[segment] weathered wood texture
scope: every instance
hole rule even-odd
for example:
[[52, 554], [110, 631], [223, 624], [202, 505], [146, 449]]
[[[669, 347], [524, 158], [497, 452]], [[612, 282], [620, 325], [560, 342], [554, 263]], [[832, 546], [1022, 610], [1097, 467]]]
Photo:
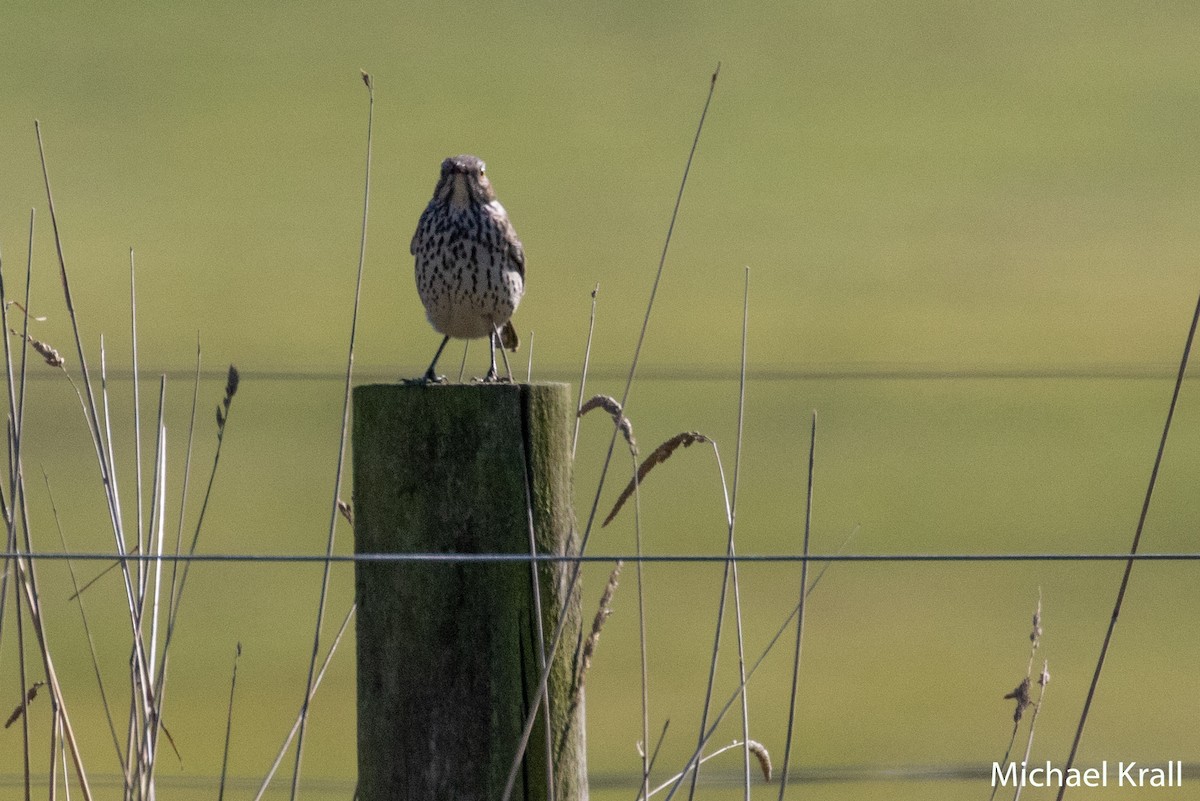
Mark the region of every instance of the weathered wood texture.
[[[366, 563], [357, 564], [358, 730], [359, 798], [363, 801], [495, 801], [500, 797], [538, 676], [537, 629], [530, 563]], [[357, 553], [530, 553], [527, 486], [538, 552], [564, 554], [572, 547], [570, 434], [573, 409], [566, 384], [528, 385], [371, 385], [354, 390], [353, 438], [355, 545]], [[545, 636], [548, 640], [561, 613], [569, 619], [549, 677], [557, 801], [581, 801], [587, 798], [582, 703], [575, 703], [574, 690], [580, 635], [579, 593], [565, 599], [568, 564], [546, 563], [538, 568]], [[546, 799], [545, 731], [540, 720], [529, 745], [514, 799]]]

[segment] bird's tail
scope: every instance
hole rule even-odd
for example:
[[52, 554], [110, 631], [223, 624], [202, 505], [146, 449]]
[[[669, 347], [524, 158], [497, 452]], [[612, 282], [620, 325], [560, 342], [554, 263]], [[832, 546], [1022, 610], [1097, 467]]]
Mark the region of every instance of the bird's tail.
[[510, 320], [505, 323], [500, 329], [500, 341], [503, 348], [512, 352], [516, 352], [519, 348], [520, 340], [515, 328]]

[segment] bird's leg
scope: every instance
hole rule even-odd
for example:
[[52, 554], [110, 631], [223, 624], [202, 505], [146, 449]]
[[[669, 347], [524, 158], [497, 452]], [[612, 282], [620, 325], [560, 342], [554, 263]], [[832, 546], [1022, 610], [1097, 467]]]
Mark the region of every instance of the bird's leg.
[[496, 335], [494, 331], [489, 334], [490, 367], [488, 372], [483, 379], [483, 383], [492, 383], [498, 381], [498, 375], [495, 355], [496, 347]]
[[445, 382], [445, 378], [437, 375], [435, 369], [437, 362], [446, 346], [450, 340], [450, 336], [446, 335], [436, 352], [430, 366], [421, 378], [405, 380], [405, 383], [418, 384], [441, 383]]
[[[503, 382], [514, 383], [511, 369], [503, 344], [503, 338], [498, 329], [494, 327], [489, 337], [489, 347], [491, 359], [489, 371], [481, 381], [485, 383], [499, 383]], [[498, 347], [506, 369], [507, 377], [501, 378], [498, 373], [496, 361], [496, 351]]]

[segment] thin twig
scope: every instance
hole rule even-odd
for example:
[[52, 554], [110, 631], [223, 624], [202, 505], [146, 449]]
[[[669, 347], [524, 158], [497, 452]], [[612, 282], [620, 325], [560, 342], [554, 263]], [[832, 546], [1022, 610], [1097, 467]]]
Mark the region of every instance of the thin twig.
[[240, 659], [242, 649], [239, 641], [236, 647], [235, 657], [233, 665], [230, 692], [227, 710], [227, 720], [218, 795], [218, 801], [223, 801], [228, 765], [229, 748], [231, 739], [232, 723], [238, 663]]
[[[306, 700], [303, 710], [315, 695], [348, 627], [350, 621], [355, 613], [356, 605], [352, 604], [331, 644], [323, 662], [313, 681], [310, 694]], [[297, 715], [292, 727], [281, 746], [268, 772], [254, 797], [254, 801], [261, 801], [286, 754], [301, 725], [302, 710]]]
[[[29, 585], [22, 588], [29, 594], [30, 610], [38, 638], [47, 679], [64, 728], [64, 733], [80, 787], [86, 801], [91, 801], [91, 793], [82, 759], [67, 712], [65, 702], [49, 650], [46, 636], [36, 602], [36, 572], [32, 561], [29, 566]], [[87, 376], [86, 362], [73, 303], [71, 298], [56, 211], [53, 199], [39, 121], [35, 120], [35, 129], [46, 192], [65, 299], [71, 321], [89, 400], [88, 406], [90, 427], [102, 472], [107, 480], [94, 399]], [[119, 531], [120, 521], [114, 505], [114, 498], [109, 494], [108, 500], [115, 531]], [[28, 521], [27, 506], [22, 497], [19, 504], [23, 524], [28, 536]], [[132, 587], [126, 570], [125, 577], [128, 596], [132, 602]], [[121, 537], [117, 534], [117, 548], [121, 548]], [[16, 565], [19, 573], [23, 570], [19, 559]], [[142, 656], [135, 653], [135, 661]]]
[[464, 349], [462, 359], [460, 365], [460, 370], [457, 379], [459, 383], [462, 383], [465, 373], [465, 366], [467, 359], [470, 341], [471, 340], [464, 340]]
[[[1200, 298], [1198, 298], [1184, 346], [1168, 410], [1130, 550], [1130, 557], [1137, 555], [1156, 484], [1177, 402], [1186, 372], [1190, 353], [1200, 319]], [[1132, 558], [1127, 560], [1110, 620], [1104, 638], [1072, 744], [1070, 754], [1063, 768], [1064, 775], [1069, 773], [1074, 764], [1085, 726], [1096, 691], [1130, 580], [1134, 562]], [[1064, 797], [1067, 788], [1065, 781], [1057, 794], [1058, 801]]]
[[664, 721], [664, 723], [658, 739], [647, 763], [646, 758], [645, 741], [638, 745], [640, 754], [643, 758], [644, 769], [643, 776], [643, 784], [636, 801], [641, 801], [646, 798], [649, 792], [649, 787], [646, 781], [657, 760], [662, 745], [670, 724], [669, 718]]
[[[1032, 670], [1034, 658], [1038, 649], [1042, 632], [1041, 620], [1042, 614], [1042, 605], [1041, 588], [1039, 587], [1038, 601], [1032, 621], [1032, 628], [1029, 637], [1031, 645], [1026, 672], [1022, 681], [1015, 690], [1005, 695], [1004, 699], [1015, 699], [1015, 708], [1013, 716], [1013, 724], [1009, 743], [999, 764], [1007, 764], [1016, 741], [1024, 711], [1030, 704], [1029, 697], [1029, 691], [1032, 681]], [[993, 786], [989, 801], [995, 798], [1001, 785], [998, 781]]]
[[[125, 792], [128, 793], [130, 779], [125, 769], [125, 756], [122, 751], [100, 669], [94, 638], [92, 634], [72, 561], [67, 559], [67, 566], [72, 584], [75, 589], [72, 599], [77, 599], [81, 619], [88, 645], [94, 674], [97, 681], [102, 706], [112, 739], [118, 762], [121, 766], [121, 774]], [[63, 549], [69, 553], [69, 550], [48, 476], [43, 468], [42, 473], [52, 513]]]
[[[726, 560], [723, 569], [712, 650], [697, 741], [697, 753], [701, 753], [707, 737], [706, 729], [711, 706], [717, 671], [731, 571], [736, 566], [732, 559], [735, 555], [735, 542], [732, 536], [733, 529], [731, 499], [719, 450], [716, 442], [706, 438], [712, 445], [722, 487], [722, 497], [726, 511], [727, 537]], [[694, 797], [699, 777], [699, 767], [703, 760], [694, 763], [688, 794], [689, 801]], [[744, 694], [742, 694], [743, 720], [744, 728], [748, 727], [748, 713]], [[668, 795], [668, 799], [674, 796], [680, 786], [676, 784]], [[741, 672], [741, 686], [745, 688], [744, 667]], [[680, 775], [681, 781], [687, 774], [687, 768]]]
[[[111, 460], [105, 450], [93, 388], [88, 367], [77, 316], [73, 302], [54, 200], [48, 173], [48, 167], [41, 132], [40, 121], [35, 120], [35, 129], [44, 182], [50, 214], [54, 240], [64, 298], [72, 328], [84, 386], [82, 391], [76, 386], [88, 423], [101, 474], [118, 553], [125, 553], [120, 508], [110, 471]], [[122, 570], [128, 604], [132, 609], [135, 605], [134, 587], [127, 566], [123, 564]], [[145, 661], [140, 647], [135, 645], [135, 658], [140, 665]], [[135, 629], [133, 636], [135, 643], [139, 639]]]
[[[639, 361], [656, 295], [664, 271], [665, 261], [692, 163], [715, 87], [720, 67], [719, 62], [712, 76], [708, 93], [684, 171], [652, 289], [622, 398], [621, 407], [626, 408], [633, 381]], [[548, 688], [549, 671], [544, 669], [541, 674], [530, 711], [526, 718], [521, 737], [515, 750], [501, 801], [510, 801], [536, 718], [536, 708]], [[592, 532], [601, 494], [615, 449], [618, 427], [614, 426], [583, 535], [580, 542], [579, 553], [584, 553]], [[550, 654], [556, 652], [568, 616], [561, 615], [547, 649]], [[571, 597], [579, 579], [582, 563], [576, 563], [566, 584], [566, 597]]]
[[[732, 493], [725, 488], [725, 476], [716, 442], [713, 447], [721, 478], [727, 518], [727, 556], [732, 560], [726, 562], [715, 630], [714, 643], [700, 724], [698, 748], [702, 749], [716, 674], [726, 598], [726, 588], [731, 575], [733, 582], [739, 677], [743, 688], [746, 682], [744, 641], [740, 597], [740, 586], [737, 564], [731, 559], [735, 556], [736, 502], [740, 471], [744, 423], [749, 285], [749, 268], [744, 272], [744, 290], [736, 448]], [[750, 794], [750, 765], [748, 692], [741, 692], [741, 704], [744, 751], [743, 756], [743, 778], [744, 796], [748, 801]], [[698, 762], [689, 786], [689, 800], [694, 796], [699, 776]]]
[[[808, 562], [801, 562], [801, 588], [798, 609], [795, 648], [792, 674], [787, 731], [780, 783], [779, 799], [782, 801], [788, 783], [795, 717], [795, 709], [804, 629], [807, 591], [807, 580]], [[804, 556], [809, 555], [812, 515], [814, 467], [815, 461], [815, 442], [817, 422], [817, 415], [814, 409], [811, 424], [806, 495], [806, 512], [804, 532], [803, 551]]]
[[[725, 715], [744, 690], [750, 680], [781, 638], [800, 611], [800, 605], [796, 604], [780, 625], [746, 675], [745, 679], [734, 690], [723, 706], [714, 717], [713, 721], [703, 738], [701, 746], [696, 749], [679, 775], [681, 777], [685, 776], [695, 763], [701, 758], [702, 748], [714, 734]], [[805, 599], [812, 594], [824, 573], [824, 569], [808, 587], [804, 595]], [[858, 531], [857, 525], [843, 542], [839, 549], [839, 555]]]
[[[1043, 704], [1046, 688], [1050, 680], [1047, 662], [1043, 661], [1043, 667], [1038, 679], [1039, 693], [1031, 720], [1022, 764], [1029, 764], [1036, 727], [1036, 722]], [[1023, 782], [1017, 782], [1013, 801], [1019, 801], [1024, 784]]]
[[574, 461], [578, 440], [584, 395], [590, 361], [590, 357], [595, 325], [597, 298], [600, 284], [596, 283], [591, 293], [591, 307], [588, 331], [585, 348], [577, 406], [577, 412], [572, 442], [571, 456]]
[[137, 315], [136, 277], [134, 250], [130, 247], [129, 254], [130, 283], [131, 337], [132, 371], [133, 409], [136, 480], [136, 520], [138, 549], [143, 548], [145, 531], [143, 516], [143, 477], [142, 468], [143, 462], [141, 428], [140, 384], [138, 346]]
[[[635, 564], [637, 588], [641, 709], [642, 743], [648, 743], [650, 714], [649, 703], [648, 654], [643, 566], [640, 560], [643, 550], [643, 541], [640, 510], [640, 492], [635, 488], [634, 500], [635, 546], [639, 561]], [[642, 783], [639, 798], [647, 798], [649, 791], [649, 777], [652, 765], [644, 749], [641, 754], [642, 760]], [[637, 454], [635, 449], [631, 448], [632, 471], [635, 476], [637, 471]], [[669, 719], [663, 730], [664, 737]]]
[[[735, 748], [744, 748], [748, 747], [753, 751], [765, 751], [760, 743], [753, 741], [744, 741], [734, 740], [733, 742], [698, 760], [698, 764], [702, 764]], [[667, 780], [651, 791], [649, 794], [650, 798], [668, 787], [678, 786], [679, 781], [687, 774], [688, 768]], [[764, 776], [768, 776], [767, 766], [763, 767]]]
[[[728, 513], [728, 552], [730, 556], [735, 555], [735, 534], [739, 480], [741, 471], [746, 390], [746, 371], [748, 339], [749, 287], [750, 271], [746, 266], [744, 273], [744, 287], [737, 427], [733, 480]], [[744, 637], [738, 566], [736, 562], [732, 563], [739, 678], [744, 687], [746, 678]], [[744, 801], [751, 801], [750, 755], [755, 744], [749, 737], [748, 691], [744, 691], [741, 696], [744, 752]], [[763, 770], [769, 782], [769, 767]], [[761, 752], [765, 754], [765, 749], [760, 745]]]
[[[166, 455], [167, 432], [164, 420], [165, 412], [165, 390], [166, 376], [162, 375], [160, 379], [155, 466], [155, 480], [152, 490], [147, 547], [153, 547], [155, 552], [160, 558], [155, 565], [153, 595], [151, 610], [150, 673], [155, 676], [163, 674], [160, 670], [156, 675], [155, 665], [161, 606], [161, 597], [165, 527]], [[151, 787], [153, 788], [157, 762], [159, 732], [162, 727], [163, 696], [152, 693], [153, 706], [150, 711], [151, 719], [148, 724], [148, 761]], [[169, 612], [170, 602], [168, 598], [167, 606]], [[156, 684], [154, 693], [159, 689]]]
[[[333, 555], [339, 513], [338, 502], [340, 498], [349, 423], [355, 346], [368, 231], [374, 104], [373, 79], [364, 70], [361, 75], [368, 92], [368, 112], [363, 199], [359, 254], [345, 377], [343, 405], [333, 496], [331, 503], [326, 552], [327, 557]], [[304, 744], [311, 693], [321, 642], [321, 633], [327, 600], [332, 562], [326, 561], [324, 565], [316, 621], [298, 733], [290, 797], [294, 801], [298, 794]]]
[[[193, 394], [189, 421], [183, 478], [174, 552], [176, 557], [182, 553], [182, 541], [185, 519], [195, 435], [201, 363], [201, 344], [199, 331], [197, 333], [195, 371], [193, 381]], [[164, 641], [158, 673], [156, 677], [155, 694], [161, 706], [168, 668], [170, 653], [169, 649], [170, 641], [169, 635]], [[173, 561], [171, 567], [171, 574], [168, 593], [168, 632], [173, 624], [179, 576], [179, 561]]]
[[[219, 466], [224, 438], [234, 398], [240, 385], [240, 373], [232, 363], [228, 369], [226, 386], [224, 396], [216, 411], [217, 425], [217, 444], [207, 483], [188, 552], [189, 557], [195, 555]], [[167, 629], [164, 641], [164, 652], [168, 649], [172, 641], [192, 560], [185, 560], [168, 614]], [[162, 684], [164, 662], [160, 669], [156, 687]]]
[[535, 331], [531, 330], [529, 336], [527, 371], [527, 383], [532, 383], [532, 371], [533, 363], [534, 343]]

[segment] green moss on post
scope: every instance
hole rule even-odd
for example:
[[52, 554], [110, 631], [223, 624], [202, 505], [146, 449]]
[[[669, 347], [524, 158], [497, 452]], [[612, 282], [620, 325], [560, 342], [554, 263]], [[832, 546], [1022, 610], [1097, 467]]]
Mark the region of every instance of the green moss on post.
[[[529, 563], [366, 563], [357, 564], [358, 720], [359, 798], [363, 801], [494, 801], [500, 797], [538, 678], [535, 607]], [[355, 545], [357, 553], [529, 553], [526, 482], [528, 478], [538, 552], [567, 554], [572, 534], [570, 434], [573, 409], [566, 384], [529, 385], [374, 385], [355, 388], [353, 422]], [[565, 599], [567, 564], [545, 562], [539, 570], [545, 636], [549, 638], [561, 613], [569, 617], [549, 679], [557, 801], [587, 799], [582, 705], [572, 704], [581, 615], [577, 596]], [[513, 798], [546, 799], [545, 731], [538, 721]]]

